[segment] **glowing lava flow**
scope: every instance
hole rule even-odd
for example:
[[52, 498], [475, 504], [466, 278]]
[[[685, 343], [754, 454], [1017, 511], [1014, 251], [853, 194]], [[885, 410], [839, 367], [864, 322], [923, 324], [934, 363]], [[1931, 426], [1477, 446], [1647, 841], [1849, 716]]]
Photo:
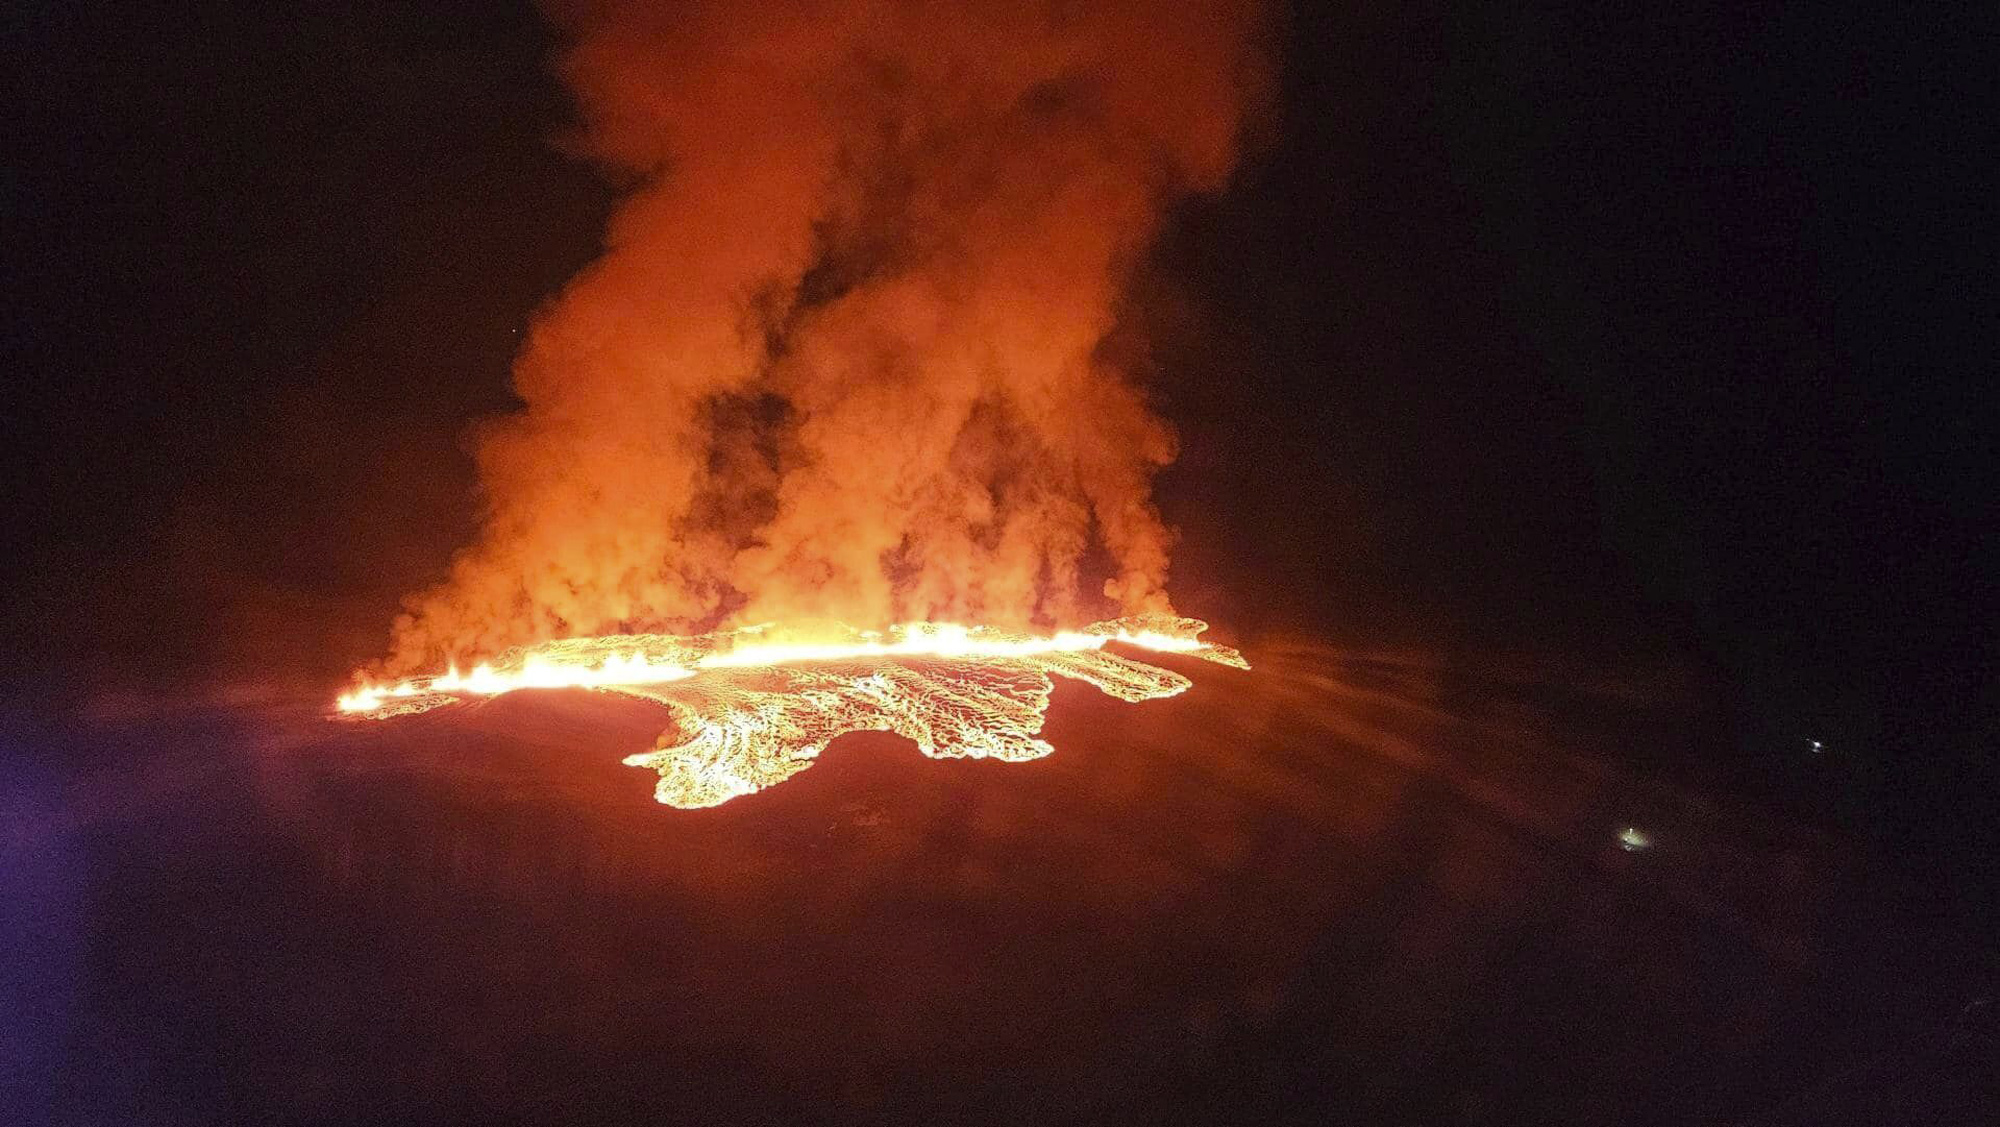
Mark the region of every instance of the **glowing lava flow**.
[[1055, 675], [1084, 681], [1121, 700], [1136, 701], [1174, 695], [1191, 685], [1182, 675], [1106, 651], [1111, 642], [1248, 668], [1238, 651], [1198, 641], [1206, 623], [1167, 616], [1142, 616], [1101, 622], [1081, 631], [1036, 636], [945, 624], [914, 624], [878, 633], [826, 627], [808, 641], [786, 640], [771, 626], [692, 637], [640, 634], [564, 640], [517, 649], [473, 670], [395, 684], [362, 686], [338, 699], [339, 712], [374, 720], [426, 711], [471, 696], [490, 696], [525, 688], [586, 687], [653, 700], [669, 709], [673, 723], [653, 750], [624, 760], [659, 771], [658, 801], [683, 808], [711, 806], [780, 782], [803, 769], [838, 735], [858, 731], [888, 731], [910, 738], [926, 756], [1029, 760], [1053, 750], [1038, 737]]

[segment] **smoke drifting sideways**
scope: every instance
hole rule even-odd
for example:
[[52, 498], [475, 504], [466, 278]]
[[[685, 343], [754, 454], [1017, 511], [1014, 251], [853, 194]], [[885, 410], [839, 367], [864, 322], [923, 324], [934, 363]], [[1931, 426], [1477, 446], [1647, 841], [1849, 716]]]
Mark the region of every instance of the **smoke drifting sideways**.
[[550, 13], [567, 37], [559, 69], [581, 109], [576, 147], [630, 188], [609, 224], [603, 255], [540, 314], [513, 372], [522, 410], [484, 425], [475, 443], [485, 510], [483, 529], [440, 586], [406, 600], [386, 668], [405, 671], [557, 637], [779, 620], [962, 621], [1001, 626], [1087, 622], [1104, 612], [1165, 613], [1170, 536], [1150, 498], [1152, 476], [1176, 455], [1175, 437], [1136, 383], [1148, 360], [1120, 324], [1122, 295], [1176, 199], [1226, 186], [1244, 127], [1267, 89], [1261, 13], [1246, 2], [836, 2], [824, 3], [555, 3]]

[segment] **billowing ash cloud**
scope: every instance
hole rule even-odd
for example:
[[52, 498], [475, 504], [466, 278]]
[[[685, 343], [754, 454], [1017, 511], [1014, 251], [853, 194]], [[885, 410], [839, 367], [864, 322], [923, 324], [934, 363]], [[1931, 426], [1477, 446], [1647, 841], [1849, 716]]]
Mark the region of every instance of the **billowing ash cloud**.
[[554, 12], [570, 39], [560, 68], [582, 108], [581, 147], [633, 187], [610, 222], [604, 253], [540, 316], [514, 375], [525, 410], [487, 426], [476, 449], [488, 511], [483, 531], [442, 585], [409, 601], [391, 664], [407, 666], [557, 636], [817, 616], [864, 624], [932, 618], [1009, 624], [1086, 621], [1103, 610], [1163, 611], [1170, 535], [1149, 498], [1150, 477], [1175, 456], [1175, 438], [1133, 382], [1133, 348], [1106, 349], [1125, 283], [1175, 197], [1223, 186], [1260, 79], [1255, 8], [1229, 0], [946, 3], [848, 0], [829, 3], [579, 3]]

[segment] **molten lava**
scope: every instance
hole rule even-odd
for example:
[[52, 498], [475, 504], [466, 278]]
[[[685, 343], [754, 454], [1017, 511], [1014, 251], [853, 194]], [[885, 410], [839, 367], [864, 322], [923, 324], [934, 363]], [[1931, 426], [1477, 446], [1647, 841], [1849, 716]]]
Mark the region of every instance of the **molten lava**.
[[338, 699], [340, 713], [380, 720], [525, 688], [590, 688], [652, 700], [668, 708], [672, 722], [654, 749], [624, 760], [659, 772], [656, 800], [681, 808], [709, 807], [780, 782], [806, 768], [834, 738], [849, 732], [883, 731], [910, 738], [926, 756], [1030, 761], [1054, 750], [1038, 736], [1056, 675], [1088, 683], [1121, 700], [1138, 701], [1177, 694], [1191, 685], [1185, 676], [1106, 651], [1108, 643], [1192, 656], [1245, 669], [1248, 665], [1236, 650], [1199, 641], [1205, 622], [1157, 615], [1114, 619], [1077, 631], [1038, 636], [948, 624], [911, 624], [880, 633], [828, 627], [807, 639], [789, 638], [770, 625], [692, 637], [644, 634], [568, 639], [514, 649], [462, 676], [458, 671], [389, 685], [364, 685]]

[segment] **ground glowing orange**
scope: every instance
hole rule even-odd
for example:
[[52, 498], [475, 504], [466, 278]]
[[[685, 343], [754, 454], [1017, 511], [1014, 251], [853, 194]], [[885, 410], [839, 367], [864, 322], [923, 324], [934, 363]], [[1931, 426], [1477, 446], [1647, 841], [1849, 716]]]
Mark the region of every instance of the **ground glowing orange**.
[[1038, 737], [1052, 687], [1051, 674], [1083, 681], [1123, 700], [1136, 701], [1177, 694], [1191, 684], [1182, 675], [1106, 651], [1110, 642], [1248, 668], [1238, 651], [1199, 641], [1207, 625], [1197, 620], [1154, 615], [1109, 620], [1078, 631], [1033, 635], [951, 624], [911, 624], [879, 633], [824, 626], [806, 637], [770, 626], [700, 636], [620, 635], [555, 641], [513, 650], [473, 669], [387, 685], [365, 684], [337, 699], [341, 714], [380, 720], [525, 688], [590, 688], [649, 699], [669, 709], [673, 723], [652, 751], [629, 756], [625, 762], [658, 770], [657, 800], [678, 807], [706, 807], [774, 784], [804, 769], [836, 736], [853, 731], [889, 731], [912, 739], [926, 756], [1028, 760], [1048, 754], [1052, 747]]

